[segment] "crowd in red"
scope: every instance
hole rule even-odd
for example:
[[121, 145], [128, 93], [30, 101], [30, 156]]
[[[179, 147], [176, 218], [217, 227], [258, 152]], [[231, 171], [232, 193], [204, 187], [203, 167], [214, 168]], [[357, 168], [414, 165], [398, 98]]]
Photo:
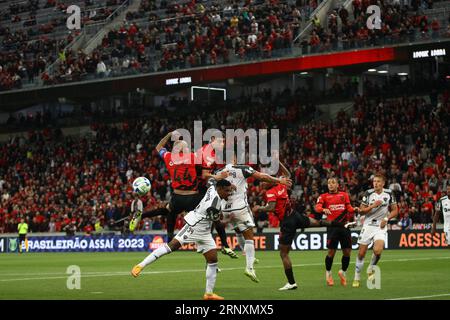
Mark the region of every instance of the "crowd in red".
[[81, 32], [77, 30], [71, 31], [67, 30], [66, 23], [68, 15], [66, 11], [69, 5], [79, 5], [82, 11], [81, 22], [83, 26], [98, 21], [103, 20], [111, 14], [115, 8], [123, 2], [118, 0], [95, 1], [91, 0], [78, 0], [70, 2], [53, 0], [29, 0], [25, 1], [11, 1], [0, 2], [0, 91], [21, 88], [24, 82], [33, 83], [38, 78], [45, 80], [50, 76], [43, 71], [58, 58], [64, 58], [64, 49]]
[[[312, 18], [313, 26], [309, 39], [305, 39], [302, 43], [304, 47], [308, 46], [312, 52], [317, 52], [335, 50], [339, 48], [346, 49], [368, 46], [375, 46], [387, 44], [394, 44], [406, 41], [412, 42], [420, 39], [424, 40], [438, 38], [441, 34], [450, 38], [450, 15], [447, 21], [440, 21], [435, 18], [429, 17], [423, 10], [432, 8], [433, 1], [423, 1], [415, 0], [409, 1], [409, 5], [399, 1], [371, 0], [353, 0], [351, 10], [353, 14], [343, 7], [332, 11], [327, 18], [327, 21], [324, 26], [317, 17]], [[381, 9], [381, 22], [380, 29], [376, 28], [368, 29], [367, 24], [370, 14], [365, 13], [370, 5], [378, 5]]]
[[[335, 120], [328, 122], [302, 122], [305, 117], [315, 113], [314, 105], [301, 105], [295, 95], [280, 105], [287, 93], [272, 96], [269, 90], [258, 97], [236, 104], [238, 112], [223, 109], [210, 113], [201, 112], [178, 116], [159, 111], [150, 117], [122, 122], [117, 125], [92, 124], [92, 136], [63, 136], [60, 130], [46, 130], [29, 132], [27, 137], [14, 138], [0, 145], [0, 232], [15, 232], [19, 217], [26, 217], [33, 232], [74, 230], [91, 232], [96, 224], [111, 230], [120, 230], [123, 225], [115, 222], [129, 215], [132, 196], [130, 185], [134, 178], [145, 175], [152, 181], [152, 192], [143, 199], [147, 211], [166, 202], [170, 193], [170, 178], [157, 152], [153, 149], [159, 139], [169, 131], [181, 127], [192, 130], [194, 120], [203, 119], [203, 127], [234, 128], [280, 128], [281, 141], [280, 156], [292, 173], [295, 184], [291, 196], [294, 208], [308, 214], [314, 214], [314, 205], [319, 194], [326, 191], [326, 178], [333, 174], [339, 177], [342, 188], [350, 193], [353, 205], [358, 205], [362, 192], [371, 187], [370, 179], [374, 172], [383, 172], [388, 178], [386, 187], [394, 190], [400, 206], [400, 218], [407, 213], [415, 223], [430, 223], [435, 203], [450, 182], [449, 153], [449, 140], [450, 104], [448, 94], [444, 94], [437, 105], [431, 106], [421, 98], [400, 98], [388, 101], [372, 101], [359, 97], [355, 100], [354, 111], [349, 115], [341, 112]], [[259, 184], [250, 180], [249, 200], [252, 205], [262, 202], [263, 191]], [[164, 218], [144, 221], [145, 229], [164, 229]], [[279, 221], [270, 213], [267, 218], [271, 227], [278, 227]], [[267, 101], [277, 101], [277, 108]], [[179, 219], [177, 227], [183, 222]]]

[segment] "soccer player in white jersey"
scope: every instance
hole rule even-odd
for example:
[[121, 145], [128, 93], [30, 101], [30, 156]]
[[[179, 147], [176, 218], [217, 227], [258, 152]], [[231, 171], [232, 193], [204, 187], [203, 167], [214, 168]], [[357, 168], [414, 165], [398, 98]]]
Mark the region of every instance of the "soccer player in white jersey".
[[292, 183], [291, 179], [284, 177], [279, 178], [273, 177], [265, 173], [260, 172], [247, 165], [236, 165], [236, 157], [234, 157], [233, 162], [225, 166], [222, 170], [228, 172], [227, 180], [233, 185], [235, 189], [228, 199], [224, 209], [223, 208], [224, 217], [229, 219], [236, 233], [239, 244], [245, 253], [246, 261], [246, 266], [244, 274], [250, 278], [253, 282], [259, 282], [254, 269], [255, 253], [253, 229], [255, 225], [252, 212], [249, 207], [247, 199], [247, 178], [252, 177], [261, 181], [277, 184], [282, 184], [290, 187]]
[[360, 208], [360, 214], [365, 215], [363, 226], [358, 239], [359, 249], [358, 255], [356, 261], [355, 277], [352, 286], [356, 288], [360, 286], [360, 275], [363, 268], [365, 256], [369, 245], [373, 243], [373, 255], [369, 267], [367, 271], [369, 280], [374, 276], [373, 266], [377, 264], [381, 256], [385, 244], [385, 240], [387, 232], [387, 224], [389, 220], [397, 216], [398, 210], [397, 204], [392, 191], [388, 189], [384, 189], [385, 177], [381, 174], [375, 174], [373, 181], [373, 188], [365, 192]]
[[448, 184], [446, 188], [446, 190], [447, 194], [439, 199], [439, 200], [436, 206], [436, 210], [433, 219], [432, 234], [434, 235], [436, 232], [436, 224], [439, 220], [440, 212], [442, 212], [444, 221], [444, 230], [447, 244], [450, 249], [450, 198], [449, 200], [450, 194], [450, 184]]
[[215, 185], [210, 187], [197, 207], [184, 216], [185, 225], [171, 241], [166, 245], [160, 247], [154, 251], [132, 269], [131, 274], [135, 277], [139, 276], [144, 267], [154, 262], [159, 258], [165, 255], [177, 250], [183, 245], [187, 243], [195, 243], [197, 247], [197, 251], [203, 254], [207, 262], [206, 275], [206, 288], [204, 296], [204, 300], [223, 300], [224, 298], [214, 293], [213, 292], [216, 280], [218, 259], [217, 256], [216, 244], [211, 233], [211, 228], [213, 221], [218, 221], [225, 202], [232, 193], [232, 186], [230, 182], [226, 180], [219, 180]]

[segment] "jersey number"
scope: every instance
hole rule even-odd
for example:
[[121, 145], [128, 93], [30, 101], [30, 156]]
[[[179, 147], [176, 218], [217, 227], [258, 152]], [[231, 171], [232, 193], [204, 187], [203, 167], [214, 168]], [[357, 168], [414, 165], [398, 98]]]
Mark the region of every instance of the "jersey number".
[[178, 173], [178, 169], [175, 169], [174, 172], [174, 181], [181, 183], [185, 181], [189, 181], [192, 185], [192, 177], [186, 168], [186, 171], [185, 169], [183, 175], [176, 174]]

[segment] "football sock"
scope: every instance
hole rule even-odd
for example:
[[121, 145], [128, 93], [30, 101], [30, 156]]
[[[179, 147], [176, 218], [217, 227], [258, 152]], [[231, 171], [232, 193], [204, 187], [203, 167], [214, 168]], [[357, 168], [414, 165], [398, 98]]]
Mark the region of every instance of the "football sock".
[[142, 219], [148, 217], [163, 216], [167, 216], [169, 212], [170, 211], [166, 208], [159, 208], [154, 210], [148, 211], [143, 213], [141, 217]]
[[350, 261], [350, 257], [348, 256], [343, 256], [341, 260], [342, 266], [342, 271], [346, 272], [348, 268]]
[[236, 236], [237, 240], [241, 250], [244, 251], [245, 242], [245, 238], [244, 237], [241, 233], [237, 233]]
[[356, 261], [355, 276], [355, 280], [360, 280], [360, 274], [362, 270], [364, 263], [364, 259], [361, 259], [361, 260], [357, 257]]
[[215, 263], [209, 263], [207, 264], [206, 273], [206, 293], [213, 293], [217, 275], [217, 268], [218, 264], [217, 262]]
[[255, 252], [254, 241], [252, 240], [245, 240], [244, 250], [246, 254], [246, 268], [252, 270], [253, 268], [254, 261], [255, 257]]
[[172, 252], [168, 245], [165, 245], [158, 248], [149, 255], [140, 263], [139, 262], [139, 266], [144, 267], [152, 263], [161, 257]]
[[327, 255], [325, 259], [325, 264], [327, 272], [327, 276], [331, 270], [333, 262], [333, 257], [331, 257]]
[[291, 285], [295, 283], [295, 281], [292, 268], [288, 268], [290, 269], [285, 269], [285, 274], [288, 280], [289, 284], [291, 284]]
[[169, 211], [168, 215], [167, 216], [167, 231], [168, 239], [167, 243], [168, 243], [173, 239], [174, 235], [175, 226], [176, 220], [176, 215]]
[[227, 248], [229, 248], [227, 241], [227, 238], [224, 226], [219, 222], [216, 222], [215, 224], [215, 228], [220, 238], [222, 245], [222, 247]]

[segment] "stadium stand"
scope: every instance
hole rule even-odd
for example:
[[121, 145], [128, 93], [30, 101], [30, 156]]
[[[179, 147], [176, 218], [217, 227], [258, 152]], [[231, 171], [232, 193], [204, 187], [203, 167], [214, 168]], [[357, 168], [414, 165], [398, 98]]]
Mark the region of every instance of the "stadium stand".
[[[202, 119], [205, 126], [223, 128], [269, 127], [281, 129], [281, 156], [293, 174], [296, 186], [290, 198], [298, 210], [314, 215], [314, 204], [318, 195], [326, 190], [326, 178], [331, 174], [337, 175], [354, 203], [358, 203], [362, 191], [370, 186], [370, 178], [374, 171], [384, 172], [389, 180], [387, 186], [395, 192], [400, 205], [400, 219], [411, 217], [413, 223], [430, 223], [435, 203], [450, 180], [448, 137], [448, 124], [450, 120], [450, 104], [448, 90], [430, 104], [422, 97], [399, 97], [391, 99], [372, 99], [356, 96], [351, 113], [340, 112], [335, 119], [321, 121], [314, 103], [301, 104], [298, 93], [282, 92], [275, 94], [268, 89], [252, 97], [242, 98], [239, 104], [234, 101], [235, 111], [225, 107], [209, 113], [204, 111], [181, 114], [174, 105], [184, 105], [185, 101], [175, 101], [171, 108], [160, 108], [149, 116], [126, 120], [114, 125], [97, 122], [91, 124], [92, 135], [64, 136], [61, 129], [30, 130], [27, 136], [18, 136], [0, 145], [0, 192], [1, 196], [0, 217], [0, 232], [14, 232], [19, 218], [26, 216], [33, 232], [75, 230], [90, 233], [98, 221], [108, 230], [121, 230], [124, 225], [115, 223], [128, 215], [131, 200], [130, 183], [135, 177], [145, 174], [152, 180], [152, 194], [145, 199], [146, 209], [162, 205], [169, 195], [169, 176], [156, 151], [151, 149], [165, 133], [178, 127], [191, 128], [195, 119]], [[262, 191], [259, 185], [250, 181], [249, 200], [252, 204], [261, 200]], [[164, 229], [164, 218], [142, 221], [144, 229]], [[270, 213], [267, 218], [271, 227], [278, 227], [279, 221]], [[315, 115], [313, 121], [307, 116]]]
[[[348, 6], [331, 7], [325, 19], [318, 18], [316, 13], [322, 10], [321, 1], [292, 0], [242, 1], [235, 0], [219, 1], [157, 1], [141, 0], [137, 11], [127, 11], [124, 23], [109, 31], [98, 46], [91, 52], [82, 47], [73, 50], [69, 45], [80, 32], [69, 32], [64, 28], [66, 1], [7, 1], [0, 2], [0, 35], [2, 43], [0, 59], [0, 91], [21, 88], [24, 84], [47, 85], [124, 75], [183, 69], [211, 65], [241, 62], [297, 55], [421, 41], [432, 41], [450, 36], [450, 11], [448, 2], [416, 1], [378, 1], [382, 8], [382, 30], [368, 30], [366, 24], [367, 16], [364, 9], [375, 2], [355, 0]], [[83, 24], [88, 25], [109, 16], [123, 1], [110, 0], [96, 1], [70, 1], [83, 7]], [[49, 68], [57, 59], [59, 63], [55, 68]], [[312, 24], [311, 32], [306, 32], [308, 23]]]

